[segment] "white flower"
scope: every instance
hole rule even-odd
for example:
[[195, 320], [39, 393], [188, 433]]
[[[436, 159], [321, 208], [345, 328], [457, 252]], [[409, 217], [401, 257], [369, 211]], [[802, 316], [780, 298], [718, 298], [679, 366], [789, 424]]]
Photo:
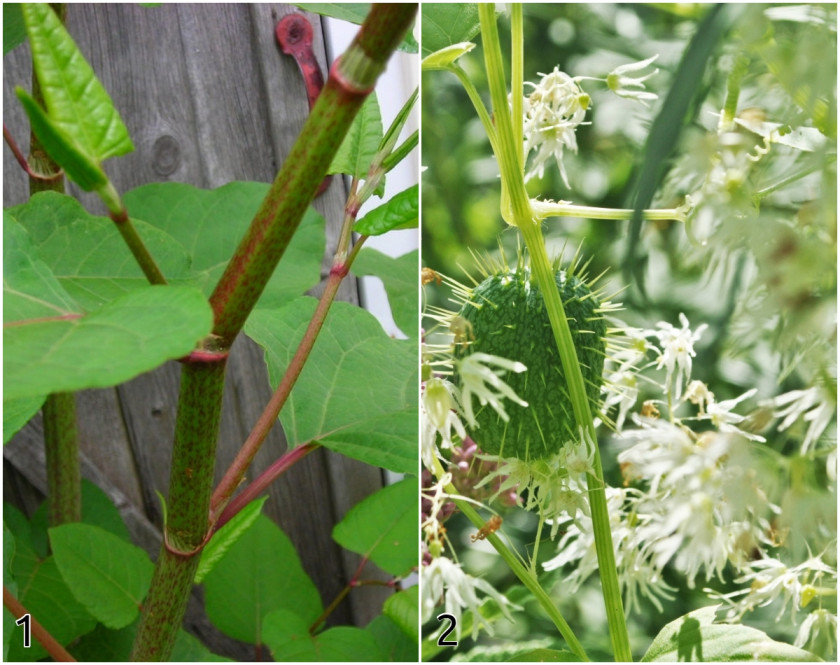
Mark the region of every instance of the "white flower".
[[708, 395], [707, 415], [712, 424], [722, 432], [735, 433], [754, 441], [763, 442], [765, 441], [764, 437], [741, 430], [736, 425], [746, 419], [746, 417], [731, 412], [738, 403], [753, 396], [758, 390], [754, 388], [736, 398], [719, 402], [715, 402], [713, 393], [709, 392]]
[[773, 415], [784, 419], [778, 427], [778, 431], [783, 431], [791, 426], [798, 418], [802, 417], [804, 421], [810, 423], [805, 437], [801, 446], [800, 453], [805, 455], [813, 448], [820, 436], [831, 421], [836, 407], [834, 398], [830, 398], [825, 392], [818, 387], [812, 387], [805, 390], [796, 390], [785, 393], [763, 403], [765, 406], [778, 409]]
[[433, 470], [433, 458], [437, 454], [437, 434], [441, 437], [441, 448], [452, 448], [452, 429], [463, 439], [466, 435], [465, 429], [456, 412], [457, 401], [457, 388], [450, 382], [440, 378], [434, 377], [425, 382], [421, 404], [421, 457], [426, 468]]
[[795, 623], [795, 616], [799, 609], [805, 606], [820, 591], [815, 587], [814, 582], [824, 577], [828, 578], [824, 591], [831, 595], [836, 587], [836, 569], [823, 562], [819, 556], [813, 556], [800, 564], [791, 568], [775, 558], [764, 558], [749, 562], [746, 566], [747, 572], [734, 581], [747, 587], [728, 594], [721, 594], [709, 589], [704, 590], [712, 597], [727, 602], [730, 606], [726, 616], [726, 621], [739, 621], [748, 611], [771, 604], [779, 598], [783, 601], [775, 621], [780, 621], [788, 606]]
[[708, 326], [704, 324], [700, 325], [694, 332], [691, 331], [687, 317], [681, 313], [679, 317], [682, 328], [678, 329], [669, 323], [661, 322], [657, 324], [659, 331], [650, 331], [649, 334], [658, 336], [662, 351], [658, 361], [658, 368], [666, 367], [666, 386], [670, 392], [672, 378], [676, 368], [676, 391], [674, 395], [675, 399], [679, 400], [682, 390], [683, 382], [690, 379], [692, 367], [692, 359], [696, 354], [693, 346]]
[[837, 633], [837, 615], [825, 609], [818, 609], [808, 615], [799, 630], [793, 646], [805, 649], [827, 659], [836, 651]]
[[656, 94], [645, 91], [643, 83], [659, 72], [658, 68], [644, 76], [637, 78], [625, 76], [626, 73], [639, 71], [645, 68], [658, 58], [658, 54], [645, 60], [620, 66], [607, 75], [606, 81], [608, 88], [620, 97], [638, 100], [643, 104], [647, 105], [646, 101], [651, 101], [659, 98]]
[[543, 176], [545, 163], [554, 155], [565, 185], [570, 187], [563, 162], [563, 150], [567, 149], [577, 153], [577, 146], [575, 130], [583, 121], [590, 102], [590, 97], [580, 87], [576, 79], [569, 76], [555, 67], [552, 73], [545, 75], [537, 85], [528, 82], [534, 89], [530, 96], [525, 97], [523, 109], [525, 116], [524, 121], [525, 151], [527, 157], [531, 150], [537, 149], [531, 168], [526, 175], [526, 180]]
[[523, 364], [481, 352], [473, 353], [458, 361], [457, 366], [462, 385], [461, 396], [464, 415], [472, 427], [476, 425], [472, 402], [473, 394], [477, 397], [481, 406], [490, 405], [505, 422], [509, 419], [501, 400], [504, 397], [524, 407], [529, 406], [500, 378], [507, 370], [519, 373], [527, 370]]
[[469, 609], [472, 613], [472, 636], [474, 640], [481, 626], [485, 627], [491, 636], [494, 632], [491, 623], [486, 622], [479, 609], [484, 600], [478, 597], [478, 592], [482, 592], [497, 602], [507, 619], [512, 620], [508, 607], [515, 607], [500, 593], [484, 580], [470, 576], [462, 570], [460, 565], [453, 562], [443, 556], [434, 558], [430, 564], [421, 568], [421, 599], [422, 621], [426, 622], [435, 617], [440, 598], [444, 598], [444, 611], [455, 618], [456, 641], [459, 641], [462, 623], [461, 617], [462, 609]]

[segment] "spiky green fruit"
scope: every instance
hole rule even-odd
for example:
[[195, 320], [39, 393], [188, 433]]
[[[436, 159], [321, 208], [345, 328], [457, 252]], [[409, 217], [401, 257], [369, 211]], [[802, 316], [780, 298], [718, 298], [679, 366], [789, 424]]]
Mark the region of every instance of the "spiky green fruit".
[[[477, 427], [470, 434], [482, 450], [488, 453], [527, 460], [547, 458], [559, 451], [563, 444], [578, 435], [566, 378], [542, 295], [528, 268], [521, 265], [514, 269], [505, 269], [491, 275], [474, 288], [459, 312], [459, 318], [466, 322], [468, 341], [457, 344], [457, 354], [483, 352], [523, 363], [528, 370], [520, 374], [508, 373], [504, 380], [529, 405], [524, 408], [512, 403], [507, 410], [509, 418], [507, 422], [490, 406], [481, 407], [476, 413]], [[555, 281], [563, 303], [593, 414], [598, 412], [606, 345], [606, 322], [599, 313], [600, 303], [589, 285], [561, 269], [555, 272]]]

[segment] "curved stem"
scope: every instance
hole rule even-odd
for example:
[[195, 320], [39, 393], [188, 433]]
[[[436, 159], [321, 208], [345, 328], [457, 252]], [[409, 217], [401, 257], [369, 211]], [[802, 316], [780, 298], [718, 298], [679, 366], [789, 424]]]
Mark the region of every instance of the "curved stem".
[[[486, 535], [486, 540], [490, 543], [521, 582], [532, 594], [566, 641], [570, 649], [583, 661], [590, 661], [583, 647], [566, 621], [547, 593], [543, 590], [536, 578], [525, 568], [517, 557], [494, 532]], [[447, 494], [452, 498], [459, 509], [477, 528], [481, 529], [484, 525], [484, 520], [468, 501], [459, 498], [460, 492], [451, 483], [443, 487]], [[437, 477], [442, 478], [445, 472], [438, 459], [434, 457], [434, 472]]]
[[55, 661], [64, 662], [76, 662], [76, 659], [71, 656], [64, 648], [27, 610], [20, 602], [4, 585], [3, 590], [3, 601], [4, 605], [12, 614], [17, 620], [28, 613], [30, 617], [32, 636], [40, 643]]
[[484, 127], [494, 153], [498, 155], [499, 151], [496, 129], [490, 115], [485, 106], [476, 88], [463, 69], [456, 62], [448, 68], [459, 80], [473, 105]]
[[219, 530], [281, 475], [310, 453], [321, 446], [316, 443], [308, 443], [289, 450], [268, 467], [264, 472], [253, 481], [239, 494], [225, 506], [220, 504], [221, 513], [213, 528], [214, 532]]

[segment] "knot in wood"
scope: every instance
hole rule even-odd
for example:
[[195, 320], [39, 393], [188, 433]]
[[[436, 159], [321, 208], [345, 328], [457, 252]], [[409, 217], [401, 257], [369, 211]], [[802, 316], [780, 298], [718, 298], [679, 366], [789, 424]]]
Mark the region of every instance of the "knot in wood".
[[153, 146], [152, 153], [152, 167], [155, 173], [161, 176], [168, 176], [175, 172], [180, 165], [180, 148], [176, 139], [169, 135], [163, 135], [156, 140]]

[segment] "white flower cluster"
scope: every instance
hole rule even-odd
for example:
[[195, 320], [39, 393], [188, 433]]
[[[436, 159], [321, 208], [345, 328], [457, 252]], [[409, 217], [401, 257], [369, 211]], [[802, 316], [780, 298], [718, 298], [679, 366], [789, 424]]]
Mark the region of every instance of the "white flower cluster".
[[[463, 419], [472, 427], [476, 426], [473, 404], [475, 398], [481, 406], [491, 406], [503, 419], [508, 420], [504, 400], [509, 400], [518, 406], [527, 406], [504, 381], [504, 374], [509, 371], [518, 373], [527, 370], [523, 364], [483, 353], [472, 353], [458, 360], [452, 358], [450, 344], [440, 348], [424, 345], [424, 376], [428, 376], [422, 385], [421, 416], [421, 458], [425, 467], [434, 473], [443, 459], [440, 449], [451, 449], [467, 436]], [[462, 610], [472, 612], [472, 635], [474, 639], [482, 626], [492, 635], [492, 624], [484, 619], [478, 608], [489, 598], [494, 599], [509, 620], [511, 603], [485, 580], [468, 575], [460, 565], [445, 556], [443, 545], [445, 530], [438, 517], [446, 497], [443, 487], [452, 482], [452, 474], [445, 473], [424, 495], [431, 505], [428, 518], [422, 525], [431, 561], [421, 568], [422, 612], [424, 623], [435, 616], [435, 609], [442, 600], [445, 612], [455, 617], [456, 639], [460, 639]], [[432, 366], [445, 369], [445, 374], [458, 373], [458, 385], [443, 376], [433, 374]]]
[[[622, 350], [611, 354], [605, 410], [617, 406], [615, 441], [625, 449], [618, 456], [626, 488], [607, 490], [619, 578], [628, 612], [638, 608], [642, 597], [661, 609], [660, 599], [671, 597], [674, 590], [662, 578], [666, 564], [683, 573], [688, 585], [693, 588], [699, 576], [707, 582], [716, 577], [721, 580], [728, 565], [743, 575], [734, 581], [750, 587], [734, 593], [714, 596], [731, 604], [730, 619], [738, 620], [751, 609], [785, 598], [780, 613], [805, 609], [815, 597], [832, 596], [836, 589], [836, 567], [831, 557], [812, 556], [801, 565], [789, 567], [769, 555], [779, 544], [776, 529], [783, 508], [773, 502], [762, 484], [778, 470], [764, 450], [755, 446], [766, 440], [751, 430], [751, 418], [736, 411], [758, 392], [754, 388], [733, 399], [718, 401], [705, 383], [691, 378], [695, 346], [706, 326], [691, 327], [687, 318], [680, 314], [680, 328], [663, 322], [651, 330], [627, 330]], [[558, 555], [543, 565], [548, 571], [575, 564], [566, 581], [573, 593], [598, 568], [594, 536], [588, 511], [569, 502], [563, 523]], [[834, 403], [818, 388], [791, 392], [760, 403], [760, 408], [782, 419], [779, 430], [787, 429], [800, 418], [809, 426], [801, 452], [811, 451], [834, 415]], [[807, 616], [797, 639], [797, 646], [813, 645], [837, 625], [834, 607], [818, 606]], [[665, 377], [659, 386], [666, 397], [660, 402], [645, 402], [640, 415], [632, 412], [638, 399], [642, 368], [664, 371]], [[676, 412], [693, 404], [693, 415], [680, 417]], [[698, 433], [687, 426], [691, 422], [711, 427]], [[667, 410], [661, 415], [657, 404]]]
[[523, 101], [524, 120], [525, 156], [536, 150], [532, 164], [525, 177], [529, 180], [536, 176], [542, 178], [546, 162], [553, 156], [556, 161], [565, 186], [571, 188], [563, 160], [564, 149], [576, 153], [578, 149], [575, 129], [582, 124], [591, 101], [590, 96], [578, 84], [583, 80], [598, 80], [604, 82], [611, 91], [621, 97], [637, 100], [643, 104], [657, 98], [656, 94], [645, 91], [643, 83], [659, 71], [636, 78], [626, 75], [646, 68], [659, 56], [654, 56], [643, 61], [619, 66], [603, 79], [594, 79], [590, 77], [572, 77], [556, 68], [549, 74], [540, 73], [541, 79], [538, 84], [526, 82], [533, 90]]

